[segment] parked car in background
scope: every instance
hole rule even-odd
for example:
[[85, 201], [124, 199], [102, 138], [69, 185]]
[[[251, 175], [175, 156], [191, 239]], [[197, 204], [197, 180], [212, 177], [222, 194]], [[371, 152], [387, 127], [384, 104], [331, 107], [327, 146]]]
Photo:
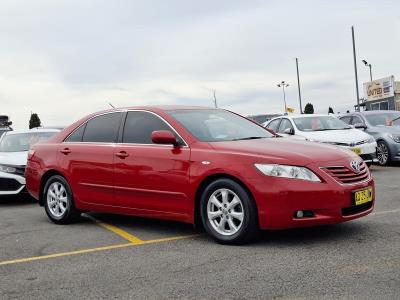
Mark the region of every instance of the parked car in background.
[[174, 220], [202, 225], [213, 238], [222, 243], [243, 243], [251, 240], [259, 229], [276, 229], [338, 223], [361, 217], [371, 212], [374, 204], [374, 182], [368, 169], [360, 157], [351, 152], [327, 145], [277, 138], [259, 125], [237, 114], [219, 109], [174, 106], [170, 107], [137, 107], [99, 112], [84, 118], [67, 128], [60, 134], [44, 143], [34, 145], [29, 155], [26, 171], [27, 189], [44, 207], [50, 221], [59, 224], [66, 224], [76, 220], [82, 211], [98, 211]]
[[368, 134], [352, 127], [333, 116], [327, 115], [319, 115], [313, 114], [309, 115], [303, 114], [305, 115], [291, 116], [283, 116], [270, 120], [264, 124], [265, 127], [273, 130], [282, 136], [297, 139], [302, 139], [310, 141], [335, 145], [353, 151], [362, 158], [369, 165], [376, 160], [376, 149], [377, 145], [374, 138]]
[[0, 138], [0, 195], [15, 195], [24, 191], [25, 183], [25, 177], [24, 175], [28, 152], [31, 146], [36, 143], [45, 140], [60, 131], [55, 129], [34, 129], [36, 130], [20, 131], [9, 131], [4, 133]]
[[359, 129], [363, 130], [374, 137], [377, 143], [377, 153], [378, 163], [381, 165], [386, 165], [392, 162], [400, 162], [400, 111], [377, 111], [368, 111], [351, 113], [340, 116], [339, 119]]

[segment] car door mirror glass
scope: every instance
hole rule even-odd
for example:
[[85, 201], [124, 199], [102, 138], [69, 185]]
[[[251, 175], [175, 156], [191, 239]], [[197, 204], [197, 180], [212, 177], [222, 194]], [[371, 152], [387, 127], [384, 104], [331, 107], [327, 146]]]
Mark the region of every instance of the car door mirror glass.
[[294, 135], [294, 129], [292, 128], [286, 128], [283, 133], [291, 135]]

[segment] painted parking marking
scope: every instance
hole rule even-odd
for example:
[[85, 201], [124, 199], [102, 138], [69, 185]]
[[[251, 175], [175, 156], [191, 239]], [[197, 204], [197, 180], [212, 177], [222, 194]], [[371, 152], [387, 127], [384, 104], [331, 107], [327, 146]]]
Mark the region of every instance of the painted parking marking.
[[99, 247], [94, 248], [84, 249], [73, 251], [60, 253], [56, 253], [47, 255], [32, 257], [16, 259], [4, 261], [0, 261], [0, 266], [14, 264], [31, 262], [40, 260], [44, 260], [54, 258], [70, 256], [89, 253], [105, 251], [115, 249], [140, 246], [143, 245], [160, 243], [179, 240], [191, 238], [199, 236], [199, 234], [195, 234], [193, 235], [189, 235], [170, 237], [143, 241], [139, 244], [131, 243], [133, 242], [128, 243], [112, 245]]
[[98, 220], [92, 216], [91, 215], [83, 214], [83, 216], [89, 219], [99, 226], [112, 232], [127, 240], [136, 245], [145, 243], [144, 242], [144, 241], [122, 229], [110, 224], [105, 223], [99, 220]]
[[386, 214], [392, 213], [396, 213], [400, 212], [400, 209], [394, 209], [396, 210], [392, 210], [384, 211], [374, 212], [370, 214], [372, 216]]

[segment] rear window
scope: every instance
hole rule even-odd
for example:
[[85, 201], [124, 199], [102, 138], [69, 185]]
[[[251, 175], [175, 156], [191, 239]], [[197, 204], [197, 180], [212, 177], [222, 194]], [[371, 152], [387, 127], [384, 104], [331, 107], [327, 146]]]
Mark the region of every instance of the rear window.
[[102, 115], [95, 117], [87, 122], [84, 132], [82, 142], [88, 142], [111, 143], [116, 142], [117, 138], [118, 131], [121, 119], [122, 113], [118, 112], [116, 113], [110, 113]]

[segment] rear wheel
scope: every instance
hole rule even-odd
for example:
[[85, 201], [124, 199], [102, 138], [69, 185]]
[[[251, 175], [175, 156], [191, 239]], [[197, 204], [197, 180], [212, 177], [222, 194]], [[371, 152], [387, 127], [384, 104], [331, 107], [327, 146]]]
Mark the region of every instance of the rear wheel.
[[389, 164], [390, 162], [390, 151], [388, 146], [386, 142], [384, 141], [378, 141], [377, 146], [377, 157], [379, 165], [384, 166]]
[[201, 197], [201, 217], [205, 230], [216, 240], [221, 243], [230, 244], [242, 244], [250, 241], [255, 237], [258, 230], [258, 222], [256, 206], [248, 193], [241, 185], [230, 179], [218, 179], [210, 184], [204, 191]]
[[62, 176], [56, 175], [49, 178], [45, 185], [44, 190], [43, 197], [44, 197], [43, 201], [45, 209], [47, 215], [51, 221], [57, 224], [67, 224], [75, 221], [80, 217], [80, 212], [75, 208], [73, 200], [72, 193], [71, 189], [67, 181]]

